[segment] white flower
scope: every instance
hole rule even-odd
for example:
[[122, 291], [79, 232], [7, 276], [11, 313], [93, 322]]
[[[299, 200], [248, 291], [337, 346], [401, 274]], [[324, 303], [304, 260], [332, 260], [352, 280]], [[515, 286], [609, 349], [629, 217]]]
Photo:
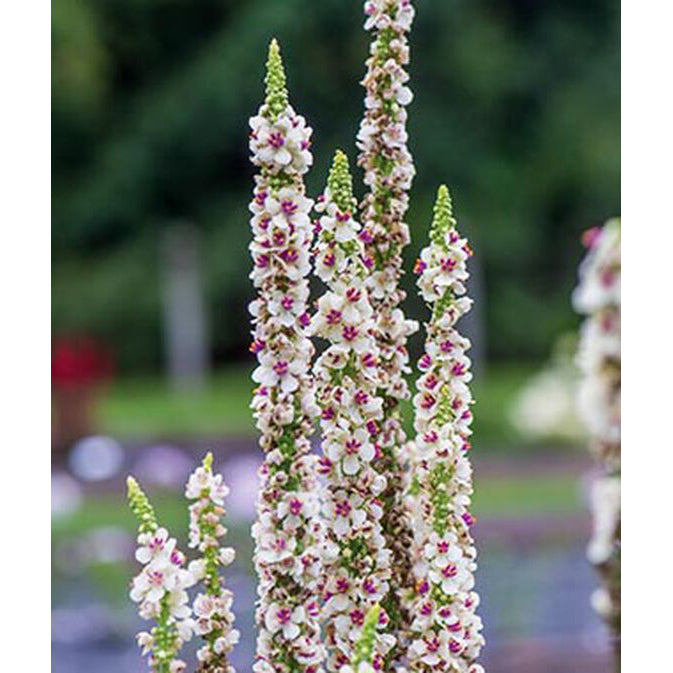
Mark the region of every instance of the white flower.
[[300, 625], [305, 621], [305, 613], [302, 607], [293, 608], [273, 603], [268, 608], [265, 615], [265, 626], [272, 634], [281, 631], [286, 640], [294, 640], [300, 635], [301, 631]]
[[364, 502], [362, 498], [359, 494], [355, 494], [348, 496], [345, 491], [338, 491], [334, 494], [332, 502], [327, 505], [327, 512], [332, 521], [333, 529], [337, 536], [344, 536], [349, 534], [352, 529], [358, 529], [362, 527], [367, 519], [367, 514], [363, 506]]
[[174, 538], [169, 538], [168, 531], [164, 528], [159, 528], [153, 533], [143, 533], [138, 536], [138, 541], [140, 545], [135, 554], [137, 561], [144, 564], [148, 564], [151, 560], [160, 556], [165, 557], [169, 557], [174, 549], [176, 542]]
[[299, 377], [305, 370], [305, 364], [300, 360], [296, 360], [276, 359], [272, 354], [260, 356], [260, 365], [253, 373], [252, 377], [254, 381], [266, 386], [275, 387], [279, 387], [283, 393], [291, 393], [295, 391], [299, 388]]
[[176, 659], [171, 662], [169, 668], [170, 673], [183, 673], [186, 669], [186, 664], [183, 660]]

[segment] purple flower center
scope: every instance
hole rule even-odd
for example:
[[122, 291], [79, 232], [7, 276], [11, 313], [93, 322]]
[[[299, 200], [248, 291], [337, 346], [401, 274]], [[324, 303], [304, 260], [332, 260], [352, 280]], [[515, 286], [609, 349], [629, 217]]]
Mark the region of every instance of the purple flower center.
[[363, 366], [367, 368], [374, 367], [376, 366], [376, 359], [370, 354], [368, 353], [363, 356], [362, 361]]
[[466, 370], [466, 368], [464, 364], [460, 363], [455, 363], [451, 369], [451, 373], [456, 376], [461, 376], [465, 374]]
[[269, 144], [275, 149], [279, 149], [285, 144], [285, 140], [283, 136], [280, 132], [274, 132], [269, 135]]
[[341, 502], [337, 502], [335, 506], [335, 511], [338, 516], [344, 517], [348, 517], [352, 509], [350, 503], [347, 501], [343, 501]]
[[353, 303], [358, 302], [361, 298], [362, 294], [360, 290], [356, 288], [349, 288], [346, 292], [346, 296], [349, 301]]
[[372, 243], [373, 243], [374, 239], [371, 233], [367, 230], [362, 230], [359, 235], [360, 240], [365, 244], [368, 245]]
[[377, 589], [375, 583], [370, 579], [366, 579], [363, 583], [363, 588], [365, 592], [371, 595], [376, 593]]
[[275, 363], [273, 367], [274, 372], [279, 376], [283, 376], [288, 373], [289, 366], [287, 361], [280, 361]]
[[293, 263], [297, 261], [298, 257], [298, 251], [292, 248], [289, 248], [281, 253], [281, 257], [285, 262], [289, 263]]
[[364, 405], [368, 403], [369, 397], [367, 393], [363, 391], [359, 390], [360, 391], [357, 391], [354, 397], [354, 400], [357, 405]]
[[457, 576], [458, 570], [455, 564], [448, 564], [442, 571], [442, 575], [446, 578], [453, 578]]
[[441, 261], [441, 267], [444, 272], [450, 272], [454, 270], [456, 266], [456, 261], [453, 259], [446, 259]]
[[277, 618], [280, 623], [284, 625], [290, 621], [291, 617], [291, 612], [289, 608], [281, 608], [277, 613]]
[[417, 275], [421, 275], [427, 267], [426, 263], [420, 260], [417, 260], [414, 267], [413, 272]]
[[161, 571], [153, 571], [149, 573], [149, 582], [151, 586], [157, 587], [161, 587], [163, 583], [164, 576]]
[[350, 342], [356, 339], [358, 335], [358, 331], [356, 327], [352, 326], [344, 326], [342, 333], [343, 338], [347, 341]]
[[350, 583], [345, 579], [341, 578], [337, 580], [336, 587], [336, 588], [339, 593], [343, 593], [347, 592], [350, 588]]
[[340, 323], [342, 319], [342, 313], [335, 309], [331, 309], [326, 316], [326, 322], [330, 325], [334, 325]]
[[298, 209], [298, 205], [293, 202], [294, 201], [286, 200], [282, 202], [281, 207], [283, 211], [287, 215], [294, 215]]
[[421, 407], [426, 410], [431, 409], [436, 403], [435, 397], [428, 393], [424, 393], [421, 403]]
[[164, 542], [165, 542], [163, 538], [155, 537], [150, 542], [148, 546], [151, 552], [154, 553], [160, 551], [164, 548]]
[[345, 444], [345, 450], [348, 455], [357, 455], [362, 445], [358, 440], [354, 439], [349, 439]]

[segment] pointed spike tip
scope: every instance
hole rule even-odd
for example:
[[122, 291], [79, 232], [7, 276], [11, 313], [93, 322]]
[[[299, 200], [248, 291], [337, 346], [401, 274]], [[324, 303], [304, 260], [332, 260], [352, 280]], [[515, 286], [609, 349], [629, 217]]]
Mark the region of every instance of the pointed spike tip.
[[333, 200], [341, 212], [353, 212], [356, 206], [356, 202], [353, 193], [353, 183], [349, 168], [349, 161], [347, 155], [341, 149], [337, 149], [334, 155], [333, 160], [328, 179], [328, 186]]
[[277, 40], [274, 37], [269, 44], [265, 81], [266, 89], [265, 106], [266, 108], [265, 113], [271, 121], [275, 121], [286, 109], [289, 103], [286, 82], [286, 78], [279, 45]]
[[431, 229], [431, 238], [440, 244], [444, 235], [451, 227], [455, 226], [456, 222], [453, 216], [453, 209], [451, 196], [448, 188], [444, 183], [438, 187], [437, 196], [433, 211], [433, 217]]
[[203, 463], [202, 463], [205, 470], [209, 472], [212, 472], [213, 459], [213, 455], [212, 452], [208, 452], [204, 457], [203, 459]]

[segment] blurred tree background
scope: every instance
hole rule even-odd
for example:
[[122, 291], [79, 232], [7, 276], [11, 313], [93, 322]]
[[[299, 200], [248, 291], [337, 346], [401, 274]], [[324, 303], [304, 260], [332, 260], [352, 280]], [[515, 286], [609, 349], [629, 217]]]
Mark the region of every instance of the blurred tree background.
[[[53, 333], [87, 332], [112, 345], [123, 372], [152, 372], [161, 367], [159, 235], [166, 225], [187, 219], [202, 231], [205, 291], [215, 363], [243, 358], [248, 341], [247, 303], [250, 299], [247, 208], [253, 171], [247, 160], [247, 120], [261, 102], [263, 69], [269, 38], [277, 36], [283, 49], [293, 104], [314, 128], [315, 165], [307, 180], [311, 196], [321, 191], [333, 149], [343, 147], [355, 159], [354, 139], [361, 115], [363, 91], [359, 84], [368, 47], [360, 0], [52, 0], [53, 261]], [[620, 103], [619, 92], [619, 4], [611, 0], [416, 0], [417, 16], [412, 36], [410, 143], [417, 170], [408, 218], [414, 241], [407, 255], [407, 270], [425, 239], [436, 185], [443, 180], [451, 186], [462, 230], [471, 238], [483, 276], [487, 355], [497, 361], [542, 359], [559, 333], [577, 323], [568, 302], [581, 252], [579, 232], [619, 212]], [[407, 302], [410, 315], [423, 315], [413, 289]]]

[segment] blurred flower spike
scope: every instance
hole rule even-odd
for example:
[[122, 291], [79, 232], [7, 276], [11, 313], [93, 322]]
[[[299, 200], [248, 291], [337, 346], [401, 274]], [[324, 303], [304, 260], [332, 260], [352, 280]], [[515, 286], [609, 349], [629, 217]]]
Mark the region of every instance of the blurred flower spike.
[[592, 603], [611, 629], [616, 659], [620, 657], [621, 626], [621, 338], [621, 221], [617, 218], [609, 220], [602, 228], [593, 228], [584, 234], [583, 239], [588, 251], [579, 268], [579, 283], [573, 296], [574, 308], [586, 317], [581, 328], [577, 361], [582, 375], [577, 398], [578, 410], [591, 436], [591, 448], [602, 473], [593, 484], [591, 498], [594, 517], [594, 533], [588, 548], [589, 559], [598, 569], [602, 582], [592, 598]]
[[[229, 565], [234, 559], [233, 549], [221, 547], [219, 539], [227, 533], [220, 520], [225, 515], [223, 501], [229, 491], [221, 475], [212, 474], [212, 454], [208, 453], [198, 468], [190, 475], [185, 492], [187, 498], [194, 502], [189, 506], [190, 522], [190, 546], [198, 551], [199, 556], [188, 563], [185, 555], [165, 528], [159, 526], [153, 507], [133, 476], [127, 479], [129, 505], [139, 521], [136, 560], [144, 566], [132, 582], [131, 599], [139, 605], [139, 613], [142, 618], [157, 623], [150, 631], [138, 633], [137, 639], [144, 655], [148, 655], [149, 668], [155, 673], [181, 673], [186, 670], [186, 663], [178, 656], [183, 645], [196, 633], [205, 643], [197, 652], [199, 671], [211, 673], [235, 673], [227, 658], [240, 635], [233, 627], [234, 616], [231, 610], [233, 595], [225, 587], [219, 568]], [[199, 591], [191, 604], [187, 589], [196, 585]]]

